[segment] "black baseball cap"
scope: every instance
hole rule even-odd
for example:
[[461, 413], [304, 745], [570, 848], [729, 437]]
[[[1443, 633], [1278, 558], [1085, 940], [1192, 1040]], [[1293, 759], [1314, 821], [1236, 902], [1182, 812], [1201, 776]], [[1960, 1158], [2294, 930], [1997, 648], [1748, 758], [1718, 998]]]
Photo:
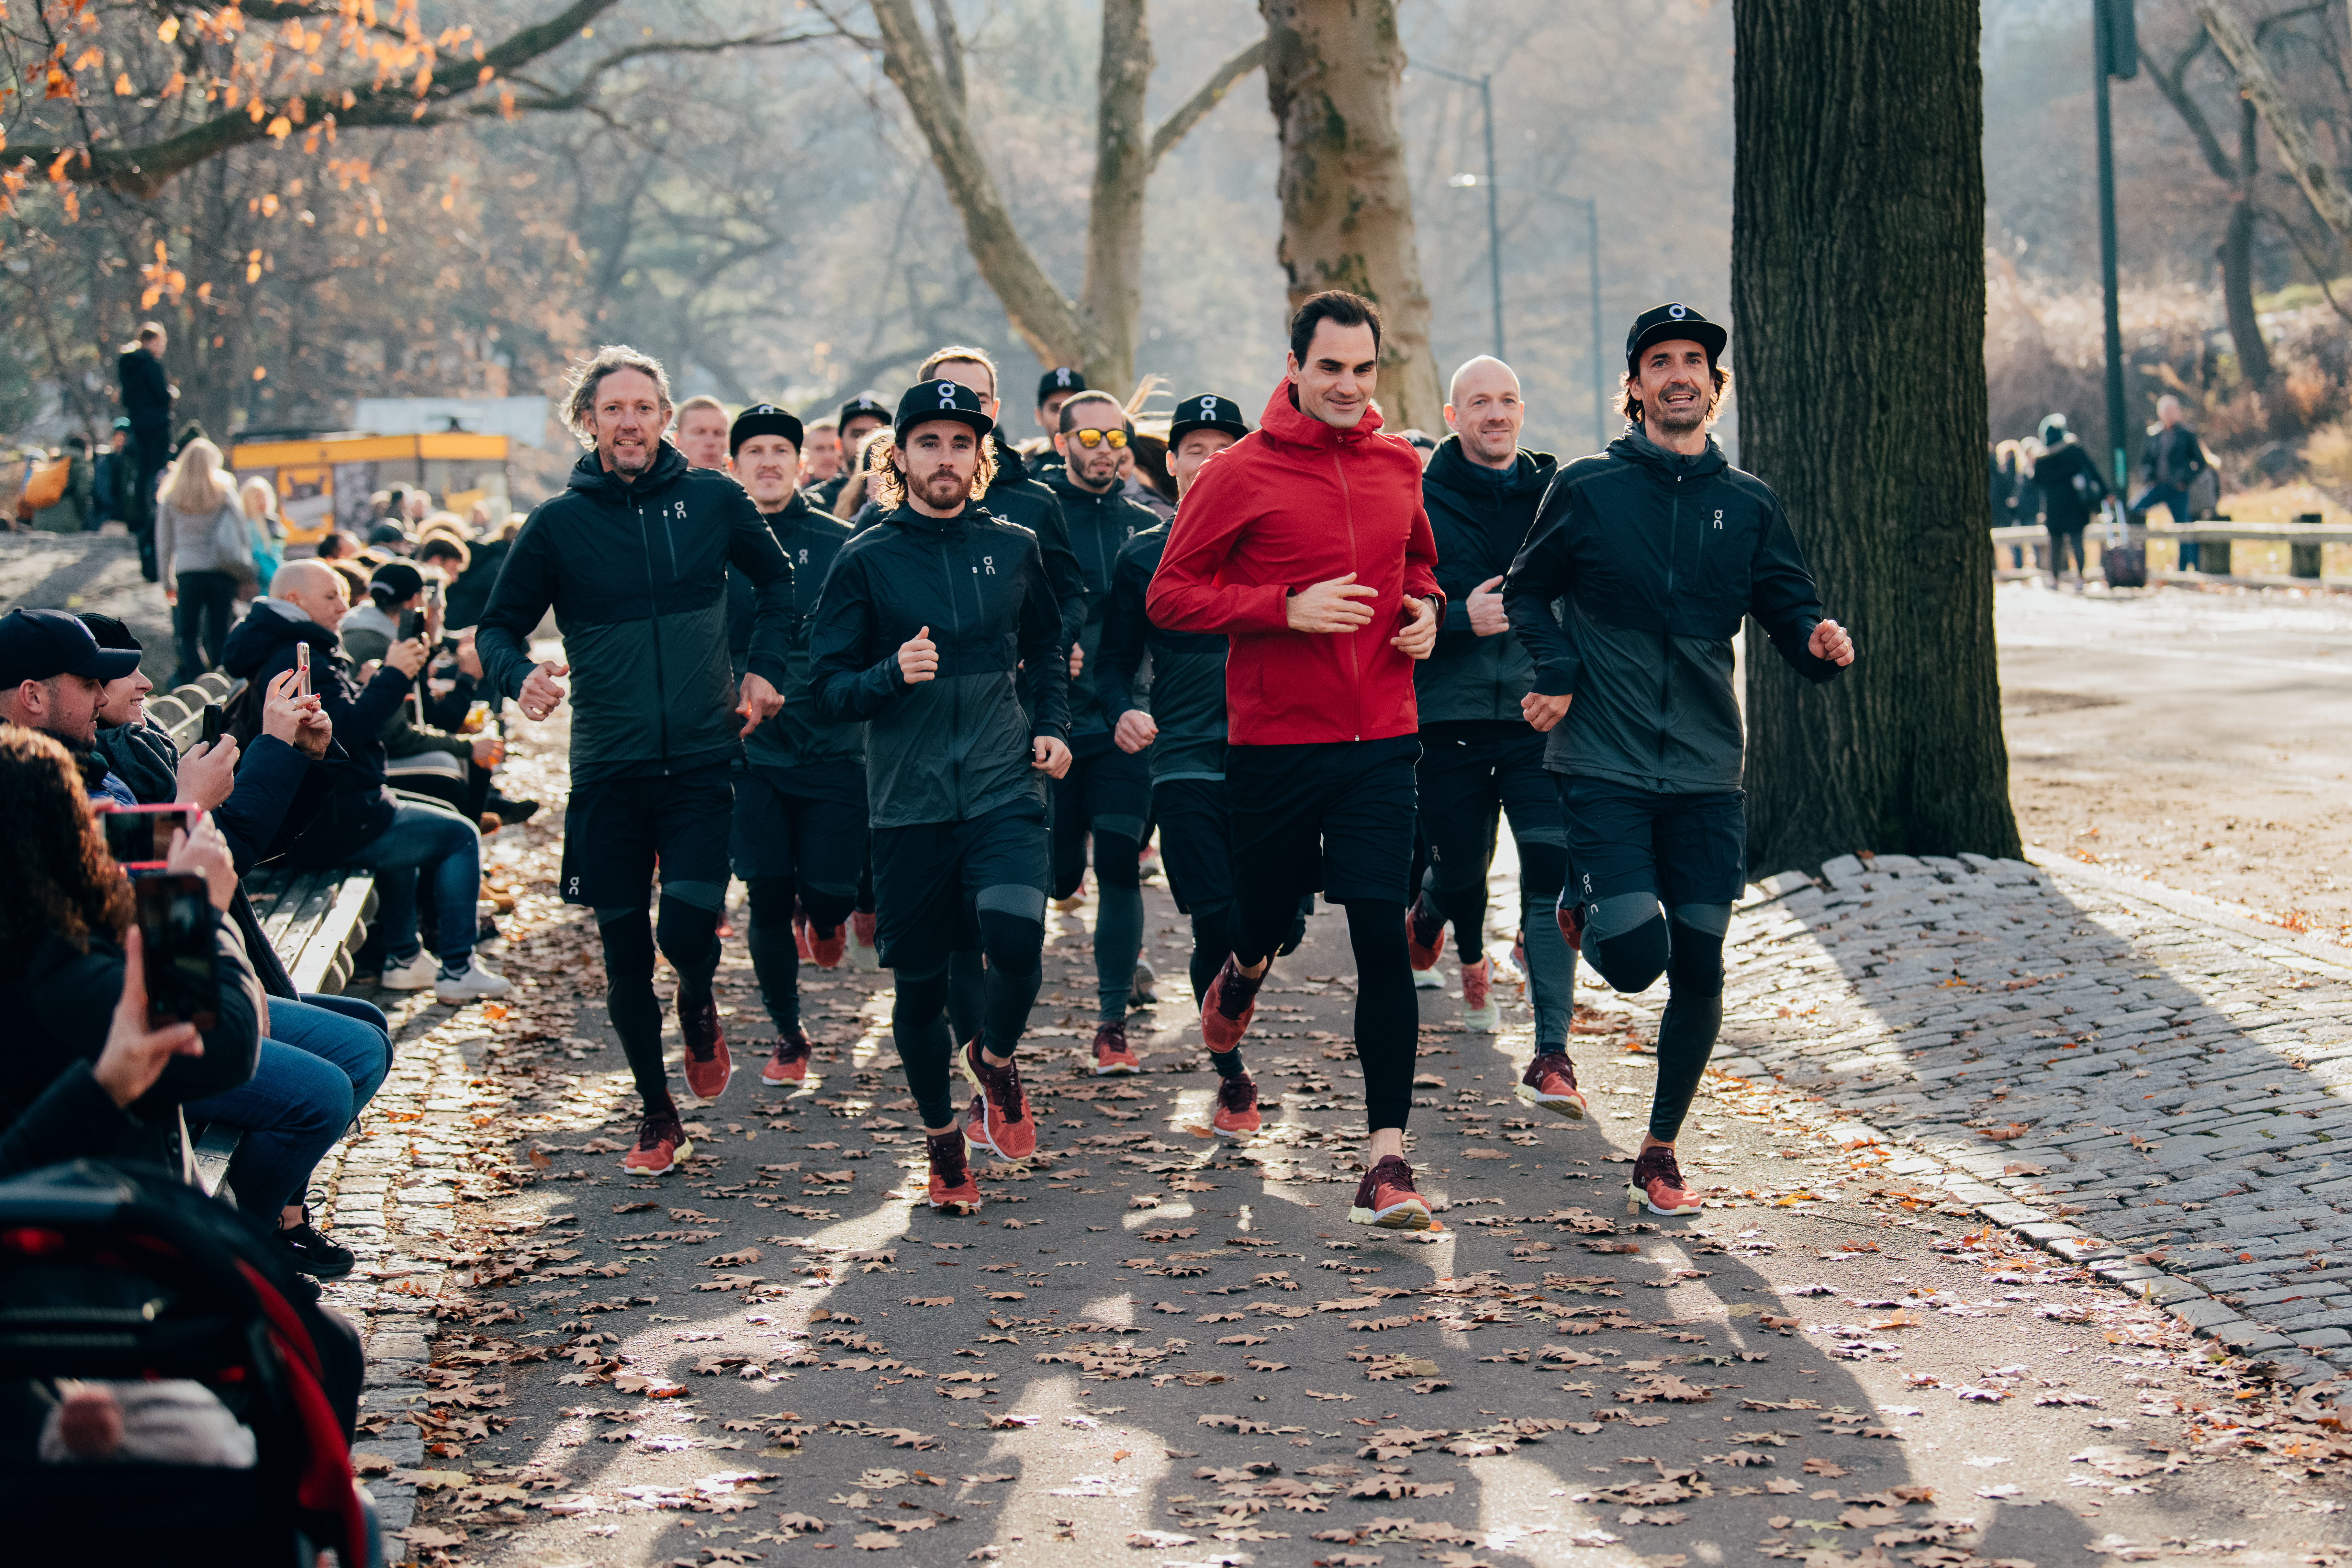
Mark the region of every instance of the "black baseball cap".
[[1213, 393], [1204, 393], [1185, 397], [1176, 405], [1167, 443], [1171, 449], [1192, 430], [1205, 428], [1227, 432], [1238, 437], [1251, 433], [1240, 405], [1233, 400]]
[[1082, 372], [1076, 367], [1061, 366], [1049, 369], [1040, 378], [1035, 401], [1041, 406], [1047, 397], [1057, 393], [1072, 393], [1089, 389]]
[[12, 689], [26, 680], [48, 680], [67, 674], [110, 682], [136, 671], [141, 655], [136, 649], [103, 649], [91, 629], [76, 616], [63, 610], [16, 608], [0, 616], [0, 689]]
[[81, 612], [77, 616], [90, 631], [101, 649], [126, 650], [135, 653], [143, 651], [143, 646], [123, 621], [117, 617], [99, 612]]
[[372, 574], [371, 584], [383, 586], [390, 590], [394, 603], [402, 602], [424, 591], [425, 582], [423, 574], [416, 567], [403, 561], [391, 561], [377, 566]]
[[877, 393], [866, 390], [851, 398], [841, 406], [836, 420], [837, 427], [845, 429], [853, 419], [861, 416], [870, 416], [887, 423], [891, 416], [889, 408]]
[[1636, 318], [1627, 336], [1626, 355], [1630, 368], [1643, 350], [1652, 343], [1664, 341], [1686, 340], [1696, 342], [1706, 350], [1711, 363], [1720, 358], [1727, 343], [1727, 330], [1705, 318], [1697, 310], [1681, 303], [1667, 303], [1653, 307]]
[[978, 436], [986, 436], [994, 428], [994, 423], [982, 410], [978, 393], [953, 381], [942, 379], [919, 383], [908, 388], [900, 400], [893, 425], [894, 436], [902, 443], [910, 427], [936, 420], [952, 420], [969, 425]]
[[731, 458], [745, 440], [755, 436], [780, 435], [791, 443], [796, 453], [802, 449], [804, 433], [803, 421], [779, 405], [763, 402], [749, 405], [735, 418], [729, 430], [729, 452]]

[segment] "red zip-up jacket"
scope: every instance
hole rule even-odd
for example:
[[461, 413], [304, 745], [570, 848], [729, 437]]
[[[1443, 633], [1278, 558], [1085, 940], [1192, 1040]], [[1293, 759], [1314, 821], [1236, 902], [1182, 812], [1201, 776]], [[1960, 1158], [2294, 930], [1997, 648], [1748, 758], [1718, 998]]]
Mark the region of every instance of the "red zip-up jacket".
[[[1444, 598], [1435, 580], [1436, 550], [1422, 497], [1423, 470], [1414, 449], [1403, 439], [1378, 435], [1381, 416], [1373, 409], [1351, 430], [1336, 429], [1297, 410], [1287, 380], [1276, 385], [1257, 430], [1213, 457], [1196, 476], [1182, 500], [1145, 603], [1150, 622], [1169, 631], [1227, 635], [1231, 642], [1225, 677], [1231, 744], [1276, 745], [1373, 740], [1414, 733], [1418, 726], [1412, 659], [1389, 643], [1408, 620], [1403, 605], [1409, 597]], [[1288, 628], [1286, 599], [1294, 592], [1350, 574], [1375, 591], [1372, 619], [1352, 634], [1309, 634]]]

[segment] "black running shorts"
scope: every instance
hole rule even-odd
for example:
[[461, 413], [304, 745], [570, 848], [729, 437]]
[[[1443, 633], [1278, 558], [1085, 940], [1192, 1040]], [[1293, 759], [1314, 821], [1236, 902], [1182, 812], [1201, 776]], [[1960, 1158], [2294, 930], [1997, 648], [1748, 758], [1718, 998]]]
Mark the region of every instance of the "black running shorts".
[[868, 829], [866, 805], [862, 791], [855, 799], [816, 798], [779, 785], [772, 772], [755, 768], [736, 775], [730, 858], [734, 876], [744, 879], [787, 877], [819, 891], [854, 898], [863, 875]]
[[728, 854], [733, 797], [729, 764], [718, 763], [681, 773], [608, 779], [573, 787], [568, 799], [560, 886], [563, 902], [609, 911], [648, 908], [657, 864], [665, 893], [698, 908], [721, 909], [730, 873]]
[[1151, 798], [1164, 871], [1179, 911], [1190, 913], [1193, 909], [1231, 902], [1234, 898], [1231, 823], [1226, 783], [1223, 780], [1173, 779], [1156, 783]]
[[1620, 894], [1651, 891], [1665, 905], [1735, 903], [1744, 888], [1746, 868], [1744, 791], [1671, 795], [1593, 777], [1558, 775], [1569, 843], [1570, 889], [1575, 900], [1588, 905]]
[[1048, 874], [1048, 842], [1042, 803], [1019, 799], [973, 820], [875, 829], [871, 838], [880, 962], [887, 967], [926, 976], [945, 966], [953, 952], [979, 949], [978, 910], [993, 908], [1043, 921]]
[[1371, 741], [1274, 746], [1229, 746], [1226, 764], [1236, 889], [1246, 909], [1293, 902], [1302, 894], [1319, 889], [1332, 904], [1357, 898], [1407, 901], [1415, 830], [1417, 738], [1410, 735]]

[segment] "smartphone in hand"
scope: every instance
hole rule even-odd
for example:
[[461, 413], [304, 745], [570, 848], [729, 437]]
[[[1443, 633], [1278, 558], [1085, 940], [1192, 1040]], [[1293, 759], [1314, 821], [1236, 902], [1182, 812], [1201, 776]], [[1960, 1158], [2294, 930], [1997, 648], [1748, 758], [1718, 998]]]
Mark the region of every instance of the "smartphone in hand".
[[161, 1028], [178, 1022], [193, 1023], [199, 1030], [210, 1030], [217, 1021], [219, 988], [215, 962], [216, 913], [211, 903], [205, 879], [196, 874], [143, 876], [133, 880], [138, 920], [142, 937], [144, 978], [149, 1003], [149, 1027]]
[[312, 690], [310, 673], [310, 647], [309, 642], [297, 642], [296, 648], [297, 698], [310, 696]]
[[116, 806], [99, 815], [110, 857], [126, 871], [160, 868], [168, 861], [173, 831], [188, 829], [194, 808], [184, 804]]
[[425, 617], [420, 612], [413, 609], [402, 613], [398, 625], [398, 637], [400, 640], [405, 641], [418, 639], [424, 634]]
[[204, 743], [209, 745], [217, 743], [221, 737], [225, 712], [224, 706], [216, 702], [207, 702], [203, 710], [199, 740]]

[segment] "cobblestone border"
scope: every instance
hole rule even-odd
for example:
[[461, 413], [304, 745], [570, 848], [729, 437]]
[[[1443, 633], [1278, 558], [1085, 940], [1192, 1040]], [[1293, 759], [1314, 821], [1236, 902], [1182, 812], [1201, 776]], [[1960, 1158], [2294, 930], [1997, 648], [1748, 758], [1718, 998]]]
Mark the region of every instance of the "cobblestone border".
[[2324, 942], [2255, 922], [2210, 900], [2085, 866], [1890, 856], [1830, 861], [1820, 882], [1794, 871], [1763, 879], [1742, 902], [1729, 939], [1726, 1037], [1744, 1048], [1716, 1065], [1739, 1078], [1769, 1078], [1814, 1091], [1849, 1121], [1846, 1141], [1873, 1139], [1899, 1156], [1881, 1167], [2147, 1298], [2229, 1352], [2261, 1354], [2292, 1382], [2316, 1383], [2352, 1364], [2352, 1265], [2329, 1262], [2352, 1225], [2352, 963]]

